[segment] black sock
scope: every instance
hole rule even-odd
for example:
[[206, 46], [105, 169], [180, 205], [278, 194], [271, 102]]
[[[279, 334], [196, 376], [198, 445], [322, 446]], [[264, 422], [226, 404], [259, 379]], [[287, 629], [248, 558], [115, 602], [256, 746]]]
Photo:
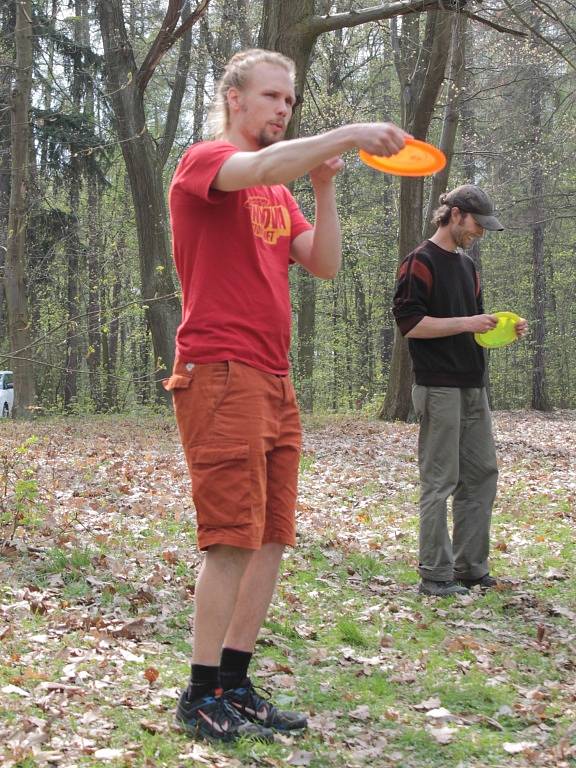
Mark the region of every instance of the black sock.
[[231, 648], [222, 648], [220, 668], [220, 679], [221, 687], [225, 690], [240, 687], [247, 676], [249, 664], [252, 658], [252, 653]]
[[209, 666], [197, 664], [191, 664], [191, 678], [188, 690], [188, 695], [190, 699], [195, 699], [200, 698], [205, 695], [213, 693], [219, 686], [219, 668], [216, 666]]

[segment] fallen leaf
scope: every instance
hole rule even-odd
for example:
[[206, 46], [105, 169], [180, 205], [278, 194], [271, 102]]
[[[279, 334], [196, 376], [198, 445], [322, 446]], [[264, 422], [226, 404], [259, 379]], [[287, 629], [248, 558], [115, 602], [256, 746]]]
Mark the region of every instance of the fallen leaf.
[[429, 733], [436, 742], [443, 745], [448, 744], [453, 740], [454, 736], [457, 732], [455, 728], [443, 727], [437, 728], [428, 726], [426, 729], [428, 734]]
[[551, 580], [555, 580], [562, 581], [568, 579], [568, 575], [565, 573], [557, 569], [551, 568], [544, 574], [544, 578]]
[[426, 712], [426, 716], [435, 719], [445, 719], [453, 717], [452, 713], [446, 708], [440, 707]]
[[110, 634], [116, 637], [120, 637], [128, 639], [136, 639], [140, 638], [150, 630], [150, 624], [142, 618], [127, 622], [121, 626], [116, 628], [110, 629]]
[[131, 662], [140, 663], [144, 662], [144, 656], [135, 654], [129, 650], [124, 648], [119, 648], [119, 653], [121, 657], [127, 661]]
[[152, 684], [158, 679], [159, 675], [159, 670], [153, 667], [148, 667], [144, 672], [144, 676], [148, 681], [148, 682]]
[[428, 699], [421, 702], [413, 707], [414, 709], [419, 711], [424, 710], [431, 710], [440, 707], [441, 703], [440, 699], [437, 697], [432, 697]]
[[173, 550], [166, 550], [162, 552], [162, 559], [167, 563], [173, 565], [177, 564], [179, 561], [179, 557], [177, 551]]
[[2, 693], [11, 694], [15, 694], [24, 697], [30, 697], [30, 693], [27, 691], [17, 686], [9, 684], [0, 689]]
[[352, 719], [364, 721], [370, 718], [370, 711], [368, 705], [361, 705], [356, 708], [348, 713], [349, 717]]
[[290, 765], [301, 766], [309, 766], [314, 756], [314, 753], [301, 750], [296, 750], [289, 755], [286, 762]]
[[116, 748], [103, 748], [96, 750], [93, 754], [93, 756], [98, 759], [105, 760], [110, 760], [119, 759], [125, 756], [126, 754], [125, 750]]
[[538, 744], [535, 742], [506, 742], [503, 744], [503, 748], [507, 753], [514, 754], [519, 753], [533, 749], [537, 748]]
[[168, 732], [168, 728], [166, 724], [161, 722], [156, 722], [149, 720], [140, 720], [140, 727], [149, 733], [154, 734], [164, 733]]

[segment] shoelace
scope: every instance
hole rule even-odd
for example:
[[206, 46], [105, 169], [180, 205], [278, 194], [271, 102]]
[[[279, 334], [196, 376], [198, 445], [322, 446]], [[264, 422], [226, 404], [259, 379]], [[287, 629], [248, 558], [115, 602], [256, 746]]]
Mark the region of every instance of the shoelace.
[[222, 695], [215, 700], [219, 703], [218, 718], [218, 722], [221, 723], [225, 720], [229, 721], [231, 725], [239, 726], [245, 722], [244, 718], [236, 710]]
[[211, 713], [211, 719], [220, 726], [227, 722], [232, 726], [238, 726], [244, 723], [244, 719], [237, 711], [225, 698], [225, 696], [217, 696], [211, 697], [216, 706]]
[[[271, 696], [271, 692], [264, 688], [254, 685], [250, 679], [247, 684], [241, 687], [246, 687], [252, 705], [253, 705], [256, 710], [265, 705], [271, 714], [276, 708], [268, 700]], [[258, 692], [262, 692], [263, 696]]]

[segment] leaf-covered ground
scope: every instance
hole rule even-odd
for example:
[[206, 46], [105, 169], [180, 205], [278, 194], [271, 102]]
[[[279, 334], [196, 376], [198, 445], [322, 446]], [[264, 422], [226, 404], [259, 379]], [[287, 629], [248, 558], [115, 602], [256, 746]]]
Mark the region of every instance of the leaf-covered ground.
[[172, 418], [103, 418], [43, 421], [32, 425], [0, 422], [0, 520], [3, 538], [10, 537], [17, 503], [20, 523], [0, 554], [0, 764], [5, 768], [43, 766], [312, 766], [482, 767], [487, 766], [576, 766], [576, 414], [513, 413], [495, 415], [501, 474], [493, 528], [492, 571], [505, 580], [498, 591], [442, 600], [418, 596], [416, 571], [417, 503], [416, 426], [347, 419], [318, 419], [307, 422], [301, 480], [298, 547], [286, 557], [281, 583], [257, 648], [254, 676], [262, 687], [274, 690], [277, 703], [309, 712], [309, 731], [300, 737], [280, 737], [274, 746], [246, 742], [225, 749], [191, 741], [173, 725], [174, 703], [188, 673], [195, 576], [198, 564], [187, 475]]

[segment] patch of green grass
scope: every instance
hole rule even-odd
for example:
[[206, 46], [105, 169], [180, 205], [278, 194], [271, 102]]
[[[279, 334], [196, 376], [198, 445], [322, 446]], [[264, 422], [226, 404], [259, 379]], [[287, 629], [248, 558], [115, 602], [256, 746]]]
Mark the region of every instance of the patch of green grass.
[[60, 574], [65, 582], [76, 580], [79, 574], [87, 570], [91, 570], [93, 553], [85, 549], [77, 549], [67, 550], [59, 548], [52, 548], [48, 553], [41, 566], [41, 570], [45, 573], [52, 574]]
[[[192, 608], [186, 608], [181, 610], [172, 612], [171, 616], [165, 621], [165, 627], [174, 630], [174, 635], [178, 635], [181, 633], [189, 633], [190, 620], [190, 616], [192, 612]], [[170, 641], [171, 635], [167, 634], [163, 628], [162, 637]]]
[[299, 470], [301, 474], [309, 473], [313, 470], [316, 460], [314, 454], [308, 453], [301, 453], [300, 459]]
[[82, 600], [86, 598], [91, 594], [92, 590], [89, 584], [84, 580], [71, 580], [66, 583], [62, 591], [62, 595], [66, 601]]
[[451, 679], [447, 682], [437, 683], [435, 690], [441, 701], [442, 705], [448, 709], [454, 714], [481, 714], [493, 716], [500, 706], [514, 704], [514, 692], [506, 685], [491, 685], [489, 676], [481, 672], [472, 670], [461, 680]]
[[290, 640], [300, 640], [300, 637], [292, 625], [288, 622], [282, 622], [269, 619], [265, 622], [265, 626], [273, 633]]
[[366, 648], [370, 647], [372, 643], [366, 635], [354, 620], [346, 618], [339, 618], [336, 624], [336, 630], [338, 638], [343, 642], [348, 644], [362, 648]]
[[118, 602], [119, 598], [124, 598], [126, 602], [130, 596], [134, 594], [134, 585], [127, 581], [119, 579], [113, 579], [102, 588], [99, 594], [99, 602], [103, 607], [107, 607], [113, 603]]
[[[416, 563], [412, 564], [405, 559], [393, 559], [389, 558], [385, 564], [384, 575], [390, 578], [395, 584], [412, 586], [417, 584], [420, 579], [419, 575], [416, 569]], [[416, 593], [411, 590], [405, 592], [405, 599], [409, 599], [413, 596], [417, 598], [420, 605], [421, 602]]]
[[373, 704], [380, 710], [390, 706], [395, 706], [398, 700], [398, 688], [396, 684], [390, 682], [388, 675], [382, 672], [377, 671], [367, 676], [355, 677], [350, 681], [352, 690], [353, 689], [357, 692], [359, 699], [366, 703]]
[[26, 757], [25, 759], [19, 760], [13, 764], [14, 768], [38, 768], [38, 763], [31, 757]]
[[357, 573], [361, 576], [364, 581], [368, 581], [378, 575], [383, 575], [386, 571], [386, 565], [381, 558], [362, 553], [353, 553], [348, 559], [349, 566]]

